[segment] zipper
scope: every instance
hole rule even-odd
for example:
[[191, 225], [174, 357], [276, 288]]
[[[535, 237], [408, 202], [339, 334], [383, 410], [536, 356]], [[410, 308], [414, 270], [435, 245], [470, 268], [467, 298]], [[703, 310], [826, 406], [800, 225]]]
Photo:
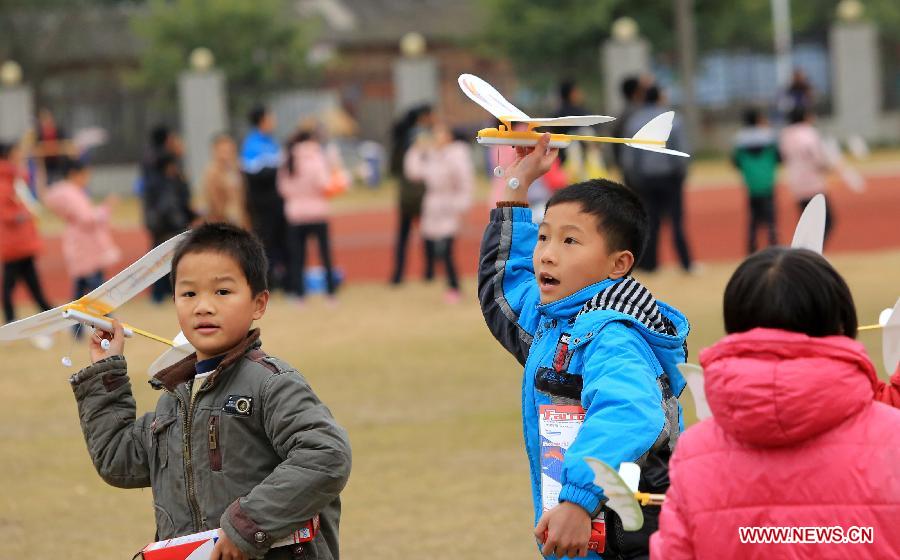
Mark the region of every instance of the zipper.
[[209, 387], [203, 387], [196, 393], [192, 394], [189, 405], [177, 391], [173, 391], [160, 384], [161, 388], [176, 398], [179, 404], [179, 411], [181, 415], [183, 427], [182, 441], [183, 463], [185, 475], [187, 498], [192, 520], [193, 532], [199, 532], [202, 527], [202, 519], [194, 485], [191, 450], [191, 429], [194, 405], [196, 401], [196, 395]]
[[209, 462], [211, 471], [221, 471], [221, 451], [219, 447], [218, 427], [219, 421], [219, 416], [215, 415], [211, 415], [209, 420], [208, 429]]

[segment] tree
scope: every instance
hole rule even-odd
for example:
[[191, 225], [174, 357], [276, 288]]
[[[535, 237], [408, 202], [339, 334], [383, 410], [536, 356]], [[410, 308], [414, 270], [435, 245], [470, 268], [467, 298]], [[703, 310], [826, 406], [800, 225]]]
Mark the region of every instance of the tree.
[[[484, 5], [486, 24], [482, 45], [483, 49], [510, 58], [526, 81], [538, 86], [546, 85], [566, 76], [584, 76], [586, 81], [599, 79], [599, 47], [609, 36], [612, 22], [618, 17], [629, 16], [636, 20], [643, 36], [651, 40], [655, 53], [675, 53], [674, 6], [672, 0], [556, 0], [487, 0]], [[719, 48], [745, 48], [763, 51], [771, 50], [773, 33], [769, 1], [757, 0], [695, 0], [695, 12], [698, 47], [702, 51]], [[838, 0], [793, 0], [792, 5], [792, 23], [795, 36], [825, 38], [830, 24], [835, 21]], [[865, 16], [878, 23], [881, 37], [896, 37], [900, 32], [900, 3], [895, 0], [865, 0]]]
[[199, 46], [209, 48], [214, 54], [217, 67], [223, 70], [231, 87], [257, 90], [296, 84], [309, 74], [305, 55], [312, 33], [312, 26], [289, 13], [290, 3], [283, 0], [151, 0], [144, 15], [136, 16], [133, 21], [133, 29], [146, 43], [141, 56], [141, 66], [136, 78], [140, 86], [171, 92], [180, 73], [186, 68], [191, 51]]

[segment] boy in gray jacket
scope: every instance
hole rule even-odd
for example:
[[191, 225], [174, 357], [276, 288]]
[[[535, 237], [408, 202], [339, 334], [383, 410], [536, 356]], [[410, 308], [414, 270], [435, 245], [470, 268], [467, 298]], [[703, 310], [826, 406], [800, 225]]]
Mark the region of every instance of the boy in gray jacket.
[[[351, 459], [348, 437], [297, 370], [260, 350], [259, 329], [250, 330], [251, 323], [264, 315], [268, 301], [266, 256], [259, 241], [245, 230], [224, 224], [206, 224], [192, 231], [174, 253], [171, 273], [175, 305], [180, 327], [197, 352], [154, 376], [149, 384], [162, 392], [155, 411], [137, 418], [125, 358], [122, 326], [114, 321], [115, 333], [95, 332], [90, 342], [92, 364], [70, 378], [77, 400], [81, 424], [92, 460], [100, 476], [111, 485], [124, 488], [152, 487], [157, 541], [220, 527], [212, 559], [338, 559], [339, 495], [349, 476]], [[319, 529], [313, 541], [272, 549], [271, 544], [318, 517]], [[100, 347], [104, 338], [110, 341], [108, 351]]]

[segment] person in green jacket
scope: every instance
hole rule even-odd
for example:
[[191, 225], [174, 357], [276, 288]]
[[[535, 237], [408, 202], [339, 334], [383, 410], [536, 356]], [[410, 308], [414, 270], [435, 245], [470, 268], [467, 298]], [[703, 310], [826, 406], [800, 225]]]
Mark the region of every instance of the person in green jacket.
[[732, 161], [742, 174], [748, 193], [749, 223], [748, 255], [757, 251], [757, 233], [760, 228], [766, 226], [769, 246], [777, 245], [777, 235], [774, 196], [776, 169], [781, 160], [776, 135], [761, 112], [755, 108], [745, 110], [743, 118], [744, 125], [735, 137]]
[[[341, 492], [349, 476], [351, 456], [347, 435], [296, 369], [260, 350], [259, 331], [249, 327], [264, 315], [269, 298], [265, 252], [257, 237], [235, 226], [220, 223], [200, 225], [183, 240], [173, 255], [171, 277], [179, 326], [197, 352], [151, 377], [150, 385], [162, 391], [155, 410], [136, 419], [136, 406], [127, 372], [122, 325], [115, 320], [113, 334], [96, 330], [90, 341], [91, 365], [71, 377], [85, 439], [96, 470], [107, 483], [122, 488], [152, 487], [157, 541], [215, 529], [220, 532], [211, 560], [280, 559], [337, 559]], [[311, 541], [282, 547], [271, 545], [301, 528], [319, 525]], [[102, 339], [110, 340], [108, 349], [102, 349]]]

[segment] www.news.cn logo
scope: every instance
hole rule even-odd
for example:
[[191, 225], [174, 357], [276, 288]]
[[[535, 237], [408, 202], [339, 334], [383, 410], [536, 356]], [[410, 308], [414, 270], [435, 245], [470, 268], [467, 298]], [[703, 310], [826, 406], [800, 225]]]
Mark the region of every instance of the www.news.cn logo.
[[874, 527], [852, 527], [845, 528], [838, 526], [830, 527], [738, 527], [741, 544], [748, 544], [854, 544], [874, 544]]

